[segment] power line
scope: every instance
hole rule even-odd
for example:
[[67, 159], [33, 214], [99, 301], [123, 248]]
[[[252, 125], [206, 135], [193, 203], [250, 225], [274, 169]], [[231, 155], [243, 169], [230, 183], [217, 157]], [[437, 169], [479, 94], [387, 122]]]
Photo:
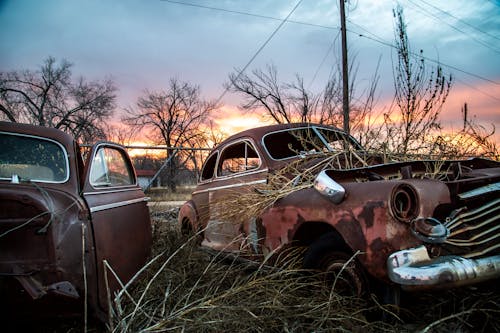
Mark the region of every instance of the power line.
[[336, 41], [337, 41], [340, 34], [340, 30], [339, 30], [336, 35], [329, 47], [325, 55], [317, 69], [314, 74], [308, 86], [308, 90], [311, 87], [324, 63], [328, 57], [328, 56], [332, 50]]
[[434, 14], [417, 4], [413, 1], [412, 0], [408, 0], [409, 3], [413, 4], [416, 8], [420, 10], [425, 14], [433, 18], [439, 22], [441, 22], [447, 25], [453, 29], [467, 36], [478, 43], [491, 50], [495, 52], [500, 54], [500, 51], [481, 40], [462, 30], [456, 27], [441, 19]]
[[467, 86], [483, 94], [488, 97], [500, 102], [500, 98], [499, 98], [488, 93], [469, 84], [465, 81], [458, 79], [456, 80]]
[[[281, 19], [275, 17], [227, 9], [196, 4], [192, 3], [172, 0], [160, 0], [166, 2], [181, 5], [206, 9], [230, 13], [266, 19], [283, 21]], [[463, 70], [459, 68], [419, 54], [414, 53], [410, 53], [412, 56], [421, 57], [426, 60], [476, 78], [496, 85], [500, 85], [500, 82], [495, 81], [473, 73]], [[350, 24], [359, 28], [372, 37], [362, 34], [351, 29], [347, 29], [345, 30], [357, 35], [358, 37], [365, 38], [397, 50], [396, 46], [371, 32], [363, 27], [347, 19]], [[340, 30], [340, 26], [329, 26], [310, 23], [293, 20], [286, 20], [286, 22], [303, 25], [333, 30]], [[227, 88], [223, 93], [222, 98], [227, 92]], [[221, 98], [217, 99], [220, 103]]]
[[[278, 26], [261, 46], [254, 54], [241, 71], [240, 70], [238, 74], [235, 79], [236, 80], [237, 80], [253, 61], [269, 42], [286, 22], [303, 0], [299, 0], [297, 3], [286, 17], [282, 21]], [[215, 104], [218, 105], [227, 92], [229, 90], [230, 86], [228, 85], [220, 96], [217, 100]]]
[[[500, 82], [495, 81], [484, 77], [474, 73], [466, 71], [452, 65], [440, 62], [439, 60], [433, 59], [423, 55], [412, 52], [410, 52], [410, 55], [421, 58], [439, 65], [445, 67], [449, 68], [476, 78], [496, 85], [500, 85]], [[348, 21], [350, 24], [355, 26], [375, 37], [370, 37], [359, 33], [354, 31], [355, 30], [348, 29], [349, 32], [356, 34], [360, 37], [368, 39], [397, 50], [397, 47], [391, 43], [386, 41], [385, 40], [359, 25], [349, 20]]]
[[[247, 16], [260, 18], [278, 21], [282, 21], [284, 19], [271, 16], [264, 15], [246, 12], [226, 9], [224, 8], [202, 5], [186, 2], [177, 1], [171, 0], [161, 0], [161, 1], [175, 4], [193, 7], [218, 11]], [[287, 20], [287, 22], [295, 24], [328, 29], [337, 30], [341, 28], [338, 26], [329, 26], [311, 23], [293, 20]]]
[[441, 9], [438, 7], [427, 2], [423, 0], [420, 1], [431, 7], [437, 10], [442, 13], [451, 17], [465, 25], [473, 29], [490, 37], [495, 39], [500, 40], [500, 38], [471, 24], [453, 15], [449, 12]]

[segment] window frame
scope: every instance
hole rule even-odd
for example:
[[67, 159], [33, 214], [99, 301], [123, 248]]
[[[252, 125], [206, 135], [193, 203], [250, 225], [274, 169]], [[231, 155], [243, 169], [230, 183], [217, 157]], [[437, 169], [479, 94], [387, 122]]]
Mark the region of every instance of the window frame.
[[[126, 154], [122, 147], [114, 144], [105, 143], [103, 144], [98, 144], [95, 148], [94, 152], [89, 162], [90, 164], [90, 168], [88, 176], [88, 181], [90, 185], [93, 189], [100, 190], [106, 189], [121, 188], [133, 186], [137, 186], [137, 178], [133, 167], [130, 162], [130, 159], [124, 154]], [[118, 153], [123, 161], [129, 176], [131, 182], [127, 184], [116, 184], [110, 183], [108, 186], [107, 183], [95, 183], [92, 178], [94, 170], [96, 164], [95, 159], [98, 154], [101, 155], [102, 161], [105, 161], [105, 157], [104, 152], [107, 148]], [[108, 163], [104, 163], [104, 169], [108, 178], [109, 176], [109, 167]]]
[[[220, 179], [226, 179], [254, 173], [260, 169], [263, 163], [262, 157], [257, 148], [255, 144], [251, 138], [242, 138], [231, 142], [224, 146], [220, 151], [217, 161], [215, 173], [215, 178]], [[226, 175], [219, 174], [222, 166], [224, 151], [231, 147], [241, 143], [244, 143], [252, 148], [255, 152], [259, 161], [258, 165], [254, 168]], [[245, 155], [247, 155], [247, 148], [245, 148]]]
[[[335, 151], [328, 143], [325, 139], [324, 135], [319, 131], [324, 130], [334, 132], [348, 140], [350, 145], [361, 150], [363, 150], [362, 146], [351, 136], [342, 131], [333, 128], [317, 126], [305, 126], [301, 127], [294, 127], [271, 132], [264, 134], [261, 139], [261, 143], [263, 147], [269, 158], [275, 161], [283, 161], [303, 156], [302, 154], [298, 154], [282, 158], [275, 158], [269, 151], [268, 146], [265, 141], [268, 136], [279, 133], [295, 131], [300, 130], [312, 130], [328, 151]], [[319, 154], [320, 152], [316, 152]]]
[[[215, 150], [217, 151], [214, 151], [210, 154], [209, 155], [204, 162], [200, 173], [199, 182], [201, 183], [208, 182], [216, 178], [216, 172], [218, 163], [219, 155], [219, 150]], [[215, 156], [215, 162], [213, 166], [212, 175], [210, 178], [203, 178], [203, 174], [207, 166], [208, 161]]]

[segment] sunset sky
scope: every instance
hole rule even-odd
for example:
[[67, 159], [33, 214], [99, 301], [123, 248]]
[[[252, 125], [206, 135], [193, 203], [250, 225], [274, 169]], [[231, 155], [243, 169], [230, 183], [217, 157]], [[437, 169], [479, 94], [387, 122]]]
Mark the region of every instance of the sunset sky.
[[[297, 72], [309, 88], [317, 93], [325, 85], [330, 72], [340, 60], [339, 9], [338, 0], [222, 0], [106, 0], [0, 0], [0, 71], [37, 69], [48, 56], [67, 60], [74, 64], [73, 73], [91, 80], [112, 77], [118, 88], [118, 114], [125, 108], [133, 105], [145, 89], [155, 91], [163, 89], [172, 77], [199, 85], [205, 99], [218, 99], [223, 93], [228, 74], [244, 67], [270, 37], [286, 16], [299, 4], [286, 23], [276, 33], [249, 66], [247, 72], [271, 63], [277, 67], [281, 81], [290, 83]], [[416, 52], [422, 49], [430, 65], [437, 60], [454, 78], [454, 84], [442, 117], [443, 125], [460, 128], [462, 104], [467, 101], [471, 113], [483, 124], [496, 124], [498, 143], [500, 136], [500, 0], [468, 1], [400, 0], [408, 26], [408, 34], [412, 48]], [[354, 0], [346, 5], [349, 55], [357, 58], [357, 89], [361, 91], [373, 74], [380, 58], [380, 78], [377, 108], [388, 108], [394, 95], [392, 61], [395, 56], [392, 9], [396, 6], [396, 1]], [[228, 131], [258, 126], [259, 116], [242, 115], [237, 110], [242, 96], [228, 92], [222, 99], [224, 107], [214, 116], [217, 124]]]

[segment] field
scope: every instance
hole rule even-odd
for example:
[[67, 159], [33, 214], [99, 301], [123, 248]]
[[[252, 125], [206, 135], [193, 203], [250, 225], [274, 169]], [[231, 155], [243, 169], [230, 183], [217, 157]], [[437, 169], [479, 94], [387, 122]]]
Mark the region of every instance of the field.
[[113, 304], [113, 318], [105, 326], [90, 319], [85, 323], [83, 318], [60, 319], [29, 323], [29, 329], [38, 332], [262, 332], [500, 332], [500, 305], [498, 281], [477, 287], [431, 293], [401, 294], [401, 306], [384, 305], [374, 296], [363, 299], [338, 295], [335, 288], [327, 288], [320, 277], [300, 270], [300, 256], [293, 253], [283, 259], [279, 268], [267, 267], [256, 267], [245, 262], [201, 250], [194, 239], [181, 234], [176, 227], [177, 208], [164, 203], [159, 204], [152, 202], [150, 206], [153, 223], [154, 246], [152, 258], [131, 286], [116, 295]]
[[154, 259], [130, 295], [123, 294], [117, 298], [115, 319], [107, 325], [116, 332], [137, 331], [214, 332], [357, 332], [496, 332], [500, 331], [500, 301], [496, 281], [489, 285], [433, 293], [403, 294], [401, 306], [383, 305], [374, 296], [362, 299], [337, 295], [335, 288], [328, 289], [320, 278], [300, 270], [300, 256], [292, 254], [283, 260], [279, 268], [256, 267], [223, 255], [210, 253], [200, 250], [195, 241], [180, 234], [175, 224], [177, 212], [175, 208], [167, 210], [153, 204], [151, 208], [154, 222]]

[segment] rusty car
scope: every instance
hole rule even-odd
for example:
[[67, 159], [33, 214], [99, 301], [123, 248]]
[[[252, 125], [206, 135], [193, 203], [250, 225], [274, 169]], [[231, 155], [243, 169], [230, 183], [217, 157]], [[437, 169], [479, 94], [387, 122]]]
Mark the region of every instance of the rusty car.
[[2, 315], [16, 314], [28, 312], [29, 316], [40, 314], [82, 314], [86, 310], [105, 321], [109, 311], [110, 298], [143, 266], [150, 254], [152, 238], [150, 217], [145, 195], [138, 185], [133, 166], [124, 147], [110, 142], [97, 142], [86, 152], [85, 163], [82, 154], [82, 149], [72, 136], [56, 129], [19, 123], [0, 122], [0, 296], [4, 305]]
[[352, 294], [362, 295], [378, 284], [391, 291], [389, 297], [396, 298], [399, 293], [393, 290], [414, 290], [455, 287], [497, 278], [500, 274], [500, 197], [500, 163], [489, 159], [385, 161], [383, 156], [369, 155], [353, 137], [336, 128], [315, 124], [301, 123], [273, 125], [250, 129], [230, 137], [214, 148], [204, 162], [199, 180], [190, 200], [180, 208], [178, 223], [182, 229], [199, 234], [202, 248], [229, 253], [259, 262], [271, 263], [287, 249], [298, 247], [305, 249], [302, 259], [303, 268], [335, 274], [342, 273]]

